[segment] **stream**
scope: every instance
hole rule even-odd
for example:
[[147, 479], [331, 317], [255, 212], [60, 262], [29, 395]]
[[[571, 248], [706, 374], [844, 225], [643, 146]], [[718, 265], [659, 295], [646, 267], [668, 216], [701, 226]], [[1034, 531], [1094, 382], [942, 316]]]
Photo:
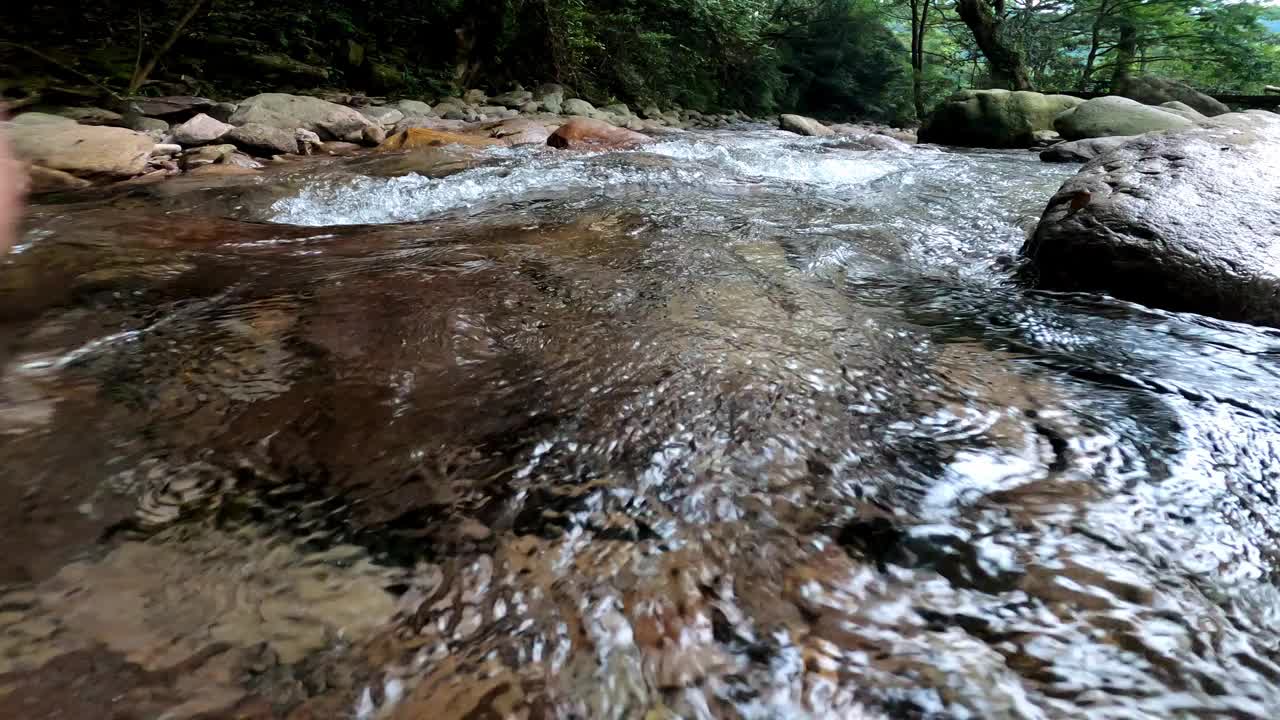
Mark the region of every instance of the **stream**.
[[1280, 332], [1090, 296], [1029, 292], [1013, 282], [1018, 250], [1050, 196], [1077, 167], [1041, 164], [1033, 153], [939, 149], [865, 152], [760, 127], [670, 135], [638, 151], [583, 154], [548, 150], [439, 148], [399, 155], [299, 159], [247, 176], [187, 177], [46, 199], [31, 208], [23, 240], [0, 268], [0, 716], [19, 718], [692, 719], [725, 718], [1275, 718], [1280, 711]]

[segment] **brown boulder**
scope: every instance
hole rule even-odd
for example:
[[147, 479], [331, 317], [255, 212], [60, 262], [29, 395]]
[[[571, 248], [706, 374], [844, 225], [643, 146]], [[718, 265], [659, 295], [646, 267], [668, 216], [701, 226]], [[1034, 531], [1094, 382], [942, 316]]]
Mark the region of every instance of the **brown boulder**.
[[144, 171], [155, 143], [149, 136], [127, 129], [66, 123], [37, 123], [33, 124], [15, 124], [10, 131], [10, 138], [17, 156], [33, 164], [84, 177], [131, 177]]
[[637, 132], [614, 126], [602, 121], [580, 117], [575, 117], [557, 129], [547, 140], [548, 145], [562, 149], [617, 149], [634, 147], [654, 142], [649, 136]]
[[503, 143], [491, 138], [474, 135], [469, 135], [425, 128], [409, 128], [394, 135], [378, 146], [376, 150], [382, 152], [444, 146], [454, 144], [475, 147], [480, 147], [498, 145]]
[[33, 194], [37, 194], [78, 189], [91, 184], [87, 181], [62, 171], [33, 165], [28, 167], [29, 185], [29, 191]]
[[512, 147], [526, 145], [542, 145], [546, 143], [551, 133], [544, 124], [531, 120], [520, 118], [514, 118], [505, 120], [487, 127], [490, 137], [501, 140], [507, 145]]

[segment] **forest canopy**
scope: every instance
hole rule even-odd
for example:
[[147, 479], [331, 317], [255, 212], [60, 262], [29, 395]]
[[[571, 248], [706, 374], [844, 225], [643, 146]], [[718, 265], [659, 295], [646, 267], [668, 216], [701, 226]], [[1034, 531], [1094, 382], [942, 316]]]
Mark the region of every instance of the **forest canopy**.
[[344, 88], [403, 96], [437, 96], [476, 86], [500, 92], [517, 84], [563, 83], [589, 99], [759, 113], [793, 111], [822, 116], [910, 120], [960, 87], [1000, 86], [1023, 89], [1105, 91], [1127, 74], [1152, 73], [1182, 80], [1204, 90], [1260, 93], [1266, 84], [1280, 84], [1280, 13], [1264, 4], [1218, 0], [475, 0], [397, 0], [338, 2], [313, 0], [107, 0], [79, 6], [71, 15], [63, 3], [10, 4], [1, 12], [12, 37], [0, 44], [7, 94], [18, 86], [90, 82], [114, 92], [164, 94], [178, 88], [213, 95], [272, 89]]

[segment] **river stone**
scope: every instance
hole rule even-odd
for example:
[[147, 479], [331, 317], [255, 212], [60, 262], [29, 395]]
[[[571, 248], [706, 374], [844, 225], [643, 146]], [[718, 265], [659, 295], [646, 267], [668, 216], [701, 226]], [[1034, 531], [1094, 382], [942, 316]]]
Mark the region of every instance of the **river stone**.
[[436, 130], [459, 131], [464, 130], [467, 124], [463, 120], [440, 118], [441, 117], [406, 117], [396, 124], [389, 135], [393, 136], [411, 128], [424, 128]]
[[183, 168], [191, 169], [199, 166], [221, 162], [235, 153], [237, 149], [235, 145], [225, 144], [203, 146], [189, 150], [182, 155]]
[[557, 129], [547, 140], [548, 145], [555, 148], [576, 150], [585, 149], [617, 149], [633, 147], [653, 142], [653, 139], [640, 133], [610, 125], [602, 121], [588, 118], [575, 117]]
[[404, 131], [393, 135], [375, 149], [380, 152], [403, 150], [409, 150], [450, 145], [463, 145], [473, 147], [481, 147], [502, 144], [497, 140], [477, 135], [472, 135], [425, 128], [409, 128]]
[[387, 106], [370, 106], [358, 110], [362, 115], [379, 124], [385, 126], [393, 126], [406, 116], [399, 108]]
[[379, 125], [352, 108], [325, 101], [317, 98], [279, 93], [266, 93], [245, 99], [231, 118], [231, 124], [240, 126], [251, 123], [265, 125], [292, 132], [295, 128], [302, 127], [317, 133], [323, 138], [376, 145], [385, 138], [385, 132]]
[[604, 107], [602, 110], [625, 120], [626, 119], [632, 117], [633, 114], [628, 105], [624, 103], [616, 103]]
[[140, 115], [158, 118], [171, 122], [181, 122], [199, 113], [205, 113], [219, 120], [226, 121], [226, 117], [218, 117], [214, 109], [219, 103], [207, 98], [192, 96], [168, 96], [164, 97], [146, 98], [138, 97], [129, 99], [129, 105]]
[[53, 113], [73, 120], [81, 124], [120, 127], [125, 123], [122, 115], [113, 111], [95, 107], [62, 107], [53, 110]]
[[36, 194], [73, 190], [89, 186], [90, 182], [66, 172], [31, 164], [28, 168], [29, 193]]
[[791, 114], [782, 114], [779, 119], [779, 124], [782, 129], [806, 136], [833, 136], [835, 132], [812, 118]]
[[75, 120], [59, 115], [37, 112], [29, 112], [15, 116], [11, 122], [15, 126], [56, 124], [67, 125], [73, 125], [77, 124]]
[[1054, 127], [1065, 139], [1072, 140], [1091, 138], [1143, 134], [1149, 132], [1190, 129], [1195, 125], [1191, 121], [1165, 110], [1145, 105], [1127, 98], [1116, 96], [1103, 96], [1086, 101], [1058, 116], [1054, 121]]
[[387, 106], [398, 110], [402, 113], [403, 117], [429, 117], [435, 115], [435, 112], [430, 104], [421, 101], [405, 99], [398, 101]]
[[488, 101], [488, 96], [484, 91], [477, 89], [470, 89], [465, 92], [462, 97], [462, 101], [469, 105], [485, 105]]
[[1029, 260], [1027, 276], [1038, 287], [1055, 290], [1102, 292], [1155, 307], [1277, 327], [1280, 323], [1280, 115], [1260, 112], [1240, 114], [1235, 126], [1212, 127], [1174, 134], [1152, 134], [1137, 138], [1089, 162], [1054, 195], [1023, 253]]
[[502, 140], [507, 146], [538, 145], [545, 145], [551, 133], [545, 125], [533, 120], [521, 118], [513, 118], [504, 120], [488, 128], [490, 137]]
[[1109, 137], [1092, 138], [1058, 143], [1043, 150], [1040, 154], [1040, 159], [1045, 162], [1085, 162], [1115, 149], [1138, 136], [1115, 136]]
[[170, 125], [163, 120], [135, 115], [129, 115], [125, 117], [124, 126], [132, 130], [146, 134], [157, 142], [163, 141], [170, 133]]
[[1153, 75], [1140, 75], [1128, 78], [1113, 90], [1114, 94], [1128, 98], [1147, 105], [1163, 105], [1171, 101], [1176, 101], [1205, 116], [1211, 117], [1228, 113], [1230, 109], [1224, 104], [1208, 95], [1202, 93], [1185, 83]]
[[235, 126], [220, 122], [204, 114], [197, 114], [196, 116], [172, 129], [173, 141], [186, 147], [209, 144], [219, 140], [235, 129]]
[[1035, 132], [1055, 129], [1054, 118], [1061, 113], [1082, 103], [1081, 99], [1063, 95], [1049, 95], [1026, 91], [1012, 91], [1000, 89], [962, 91], [951, 96], [927, 117], [919, 132], [920, 142], [964, 146], [1001, 148], [1024, 148], [1035, 145]]
[[576, 98], [571, 98], [563, 102], [562, 108], [564, 114], [568, 115], [588, 117], [594, 115], [597, 111], [595, 107], [590, 103], [584, 100]]
[[224, 139], [252, 154], [269, 156], [279, 154], [299, 154], [299, 149], [295, 130], [287, 130], [259, 123], [246, 123], [228, 133]]
[[100, 176], [122, 178], [135, 176], [143, 172], [155, 142], [147, 135], [123, 128], [82, 125], [72, 122], [27, 122], [14, 124], [8, 132], [17, 156], [33, 164], [83, 177], [95, 177]]
[[500, 105], [509, 108], [519, 108], [533, 100], [533, 93], [529, 91], [519, 90], [515, 90], [490, 98], [491, 104]]
[[1160, 109], [1177, 115], [1198, 124], [1205, 120], [1207, 116], [1204, 115], [1184, 103], [1177, 101], [1169, 101], [1156, 106]]

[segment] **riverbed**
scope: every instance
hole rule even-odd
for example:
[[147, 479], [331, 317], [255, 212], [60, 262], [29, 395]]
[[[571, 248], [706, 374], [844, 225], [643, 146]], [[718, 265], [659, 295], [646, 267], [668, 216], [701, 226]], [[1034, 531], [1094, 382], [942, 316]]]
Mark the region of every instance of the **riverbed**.
[[1032, 153], [917, 148], [868, 152], [760, 127], [670, 135], [641, 150], [582, 154], [539, 149], [433, 149], [412, 154], [295, 160], [254, 176], [196, 177], [48, 198], [32, 207], [23, 240], [0, 269], [0, 679], [0, 706], [12, 717], [480, 718], [1272, 718], [1280, 709], [1280, 597], [1276, 583], [1280, 494], [1280, 332], [1101, 298], [1027, 291], [1014, 281], [1018, 250], [1051, 195], [1076, 167], [1041, 164]]

